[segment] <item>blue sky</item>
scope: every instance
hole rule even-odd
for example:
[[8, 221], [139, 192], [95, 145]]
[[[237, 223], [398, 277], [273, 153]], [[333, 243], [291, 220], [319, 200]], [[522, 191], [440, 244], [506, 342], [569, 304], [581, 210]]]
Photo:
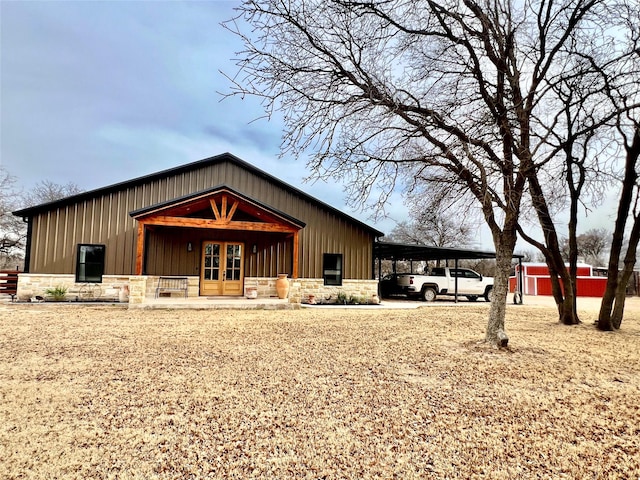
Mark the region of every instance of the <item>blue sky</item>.
[[[228, 151], [314, 196], [387, 233], [396, 225], [391, 218], [375, 223], [368, 214], [346, 208], [342, 185], [302, 182], [309, 175], [305, 159], [278, 158], [282, 127], [278, 120], [259, 119], [263, 113], [257, 98], [222, 98], [219, 92], [229, 91], [229, 83], [220, 72], [235, 73], [234, 55], [243, 45], [219, 23], [234, 17], [234, 1], [183, 2], [170, 1], [0, 1], [1, 44], [0, 97], [0, 164], [16, 177], [19, 185], [26, 190], [44, 179], [63, 184], [72, 181], [86, 191]], [[403, 220], [403, 208], [398, 200], [388, 211], [395, 220]]]

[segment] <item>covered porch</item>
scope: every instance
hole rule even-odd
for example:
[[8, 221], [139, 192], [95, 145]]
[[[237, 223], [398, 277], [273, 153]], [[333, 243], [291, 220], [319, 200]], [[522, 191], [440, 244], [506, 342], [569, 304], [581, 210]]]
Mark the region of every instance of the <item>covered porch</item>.
[[299, 278], [299, 233], [305, 223], [225, 186], [220, 186], [129, 213], [137, 222], [135, 273], [141, 276], [185, 276], [190, 278], [189, 297], [244, 296], [247, 287], [255, 287], [256, 279], [265, 278], [275, 280], [278, 274], [285, 273], [291, 278]]

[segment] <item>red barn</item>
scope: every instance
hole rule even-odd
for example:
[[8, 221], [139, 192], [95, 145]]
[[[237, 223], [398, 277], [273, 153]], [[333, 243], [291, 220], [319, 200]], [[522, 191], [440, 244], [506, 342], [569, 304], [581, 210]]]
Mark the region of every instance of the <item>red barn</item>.
[[[522, 290], [525, 295], [552, 295], [551, 284], [551, 280], [548, 268], [545, 263], [522, 263]], [[605, 291], [607, 278], [606, 276], [594, 276], [593, 266], [585, 264], [579, 264], [577, 270], [577, 295], [584, 297], [602, 297]], [[515, 276], [510, 277], [510, 292], [516, 291], [517, 280], [520, 269], [520, 265], [516, 265], [515, 270]]]

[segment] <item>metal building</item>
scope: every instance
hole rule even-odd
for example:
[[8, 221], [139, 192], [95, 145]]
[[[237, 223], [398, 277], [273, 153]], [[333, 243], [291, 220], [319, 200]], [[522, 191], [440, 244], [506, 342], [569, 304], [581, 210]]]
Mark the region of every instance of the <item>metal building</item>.
[[76, 274], [77, 281], [88, 280], [100, 270], [104, 275], [173, 275], [200, 276], [201, 294], [242, 294], [243, 277], [273, 277], [283, 272], [294, 278], [352, 279], [373, 279], [373, 244], [382, 233], [244, 161], [226, 152], [220, 155], [48, 203], [12, 212], [28, 222], [28, 231], [25, 273]]

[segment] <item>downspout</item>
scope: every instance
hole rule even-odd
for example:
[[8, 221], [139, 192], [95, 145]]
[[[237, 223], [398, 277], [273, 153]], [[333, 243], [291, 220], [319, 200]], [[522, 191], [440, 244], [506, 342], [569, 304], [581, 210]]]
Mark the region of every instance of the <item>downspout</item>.
[[[378, 279], [377, 288], [377, 293], [379, 298], [383, 297], [382, 296], [381, 287], [380, 285], [382, 268], [382, 259], [379, 250], [375, 247], [378, 242], [378, 238], [374, 238], [372, 244], [372, 280]], [[376, 275], [376, 262], [377, 264], [377, 278]]]
[[23, 222], [27, 224], [27, 232], [25, 248], [24, 267], [24, 273], [29, 273], [30, 269], [31, 246], [32, 242], [33, 217], [23, 217]]
[[[371, 263], [372, 261], [371, 268], [371, 279], [375, 279], [376, 277], [376, 246], [377, 240], [374, 236], [372, 243], [372, 254]], [[380, 270], [380, 266], [378, 266], [378, 275], [379, 277]]]

